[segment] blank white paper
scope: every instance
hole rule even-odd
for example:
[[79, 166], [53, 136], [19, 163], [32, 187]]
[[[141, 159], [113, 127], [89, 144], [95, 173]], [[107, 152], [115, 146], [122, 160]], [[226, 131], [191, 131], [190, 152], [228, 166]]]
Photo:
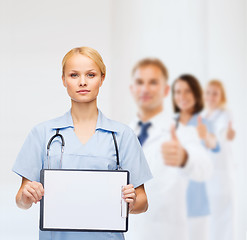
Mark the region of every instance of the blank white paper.
[[122, 186], [127, 185], [127, 172], [113, 171], [115, 172], [105, 171], [78, 171], [48, 170], [44, 172], [44, 188], [45, 192], [44, 197], [43, 220], [43, 228], [60, 229], [96, 230], [109, 230], [126, 231], [126, 218], [121, 217], [126, 214], [121, 214], [121, 211], [126, 210], [127, 203], [122, 202]]

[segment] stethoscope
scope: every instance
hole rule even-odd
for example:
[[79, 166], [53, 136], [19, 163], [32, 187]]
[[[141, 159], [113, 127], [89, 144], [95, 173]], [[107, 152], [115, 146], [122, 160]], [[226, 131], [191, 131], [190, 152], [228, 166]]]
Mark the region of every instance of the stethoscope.
[[[62, 166], [62, 162], [64, 150], [65, 142], [64, 137], [59, 132], [60, 129], [56, 129], [56, 134], [49, 139], [47, 146], [47, 155], [48, 169], [50, 169], [50, 156], [49, 156], [51, 144], [54, 139], [58, 137], [61, 139], [61, 154], [59, 167], [61, 170]], [[116, 170], [121, 170], [120, 164], [119, 161], [119, 155], [117, 143], [115, 133], [111, 131], [114, 142], [116, 154], [117, 167]]]

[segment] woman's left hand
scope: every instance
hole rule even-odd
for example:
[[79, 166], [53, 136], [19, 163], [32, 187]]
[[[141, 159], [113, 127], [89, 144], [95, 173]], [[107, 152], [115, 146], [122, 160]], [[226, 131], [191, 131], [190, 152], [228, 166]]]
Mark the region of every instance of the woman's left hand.
[[200, 139], [205, 140], [206, 140], [206, 139], [208, 135], [208, 133], [206, 125], [203, 124], [201, 116], [198, 116], [197, 123], [197, 131]]
[[232, 122], [229, 122], [227, 132], [226, 136], [227, 134], [227, 139], [230, 141], [234, 140], [236, 134], [233, 128], [232, 127]]
[[123, 194], [123, 198], [129, 205], [129, 211], [130, 213], [133, 209], [136, 201], [136, 192], [133, 185], [131, 184], [124, 186], [122, 190]]

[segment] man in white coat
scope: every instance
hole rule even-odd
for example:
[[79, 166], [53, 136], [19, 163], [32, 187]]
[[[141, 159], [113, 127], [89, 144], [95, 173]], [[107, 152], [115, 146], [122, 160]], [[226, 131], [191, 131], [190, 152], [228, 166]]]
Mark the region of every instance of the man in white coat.
[[145, 184], [149, 205], [149, 209], [145, 214], [131, 215], [129, 221], [130, 228], [126, 236], [126, 240], [188, 240], [187, 212], [186, 211], [186, 191], [189, 178], [198, 181], [203, 181], [209, 178], [212, 171], [212, 163], [206, 152], [202, 146], [196, 131], [194, 127], [183, 126], [182, 124], [176, 129], [172, 116], [164, 111], [164, 99], [167, 95], [169, 91], [169, 87], [167, 83], [168, 77], [168, 73], [166, 68], [160, 60], [156, 59], [143, 59], [133, 68], [133, 80], [130, 89], [138, 107], [138, 112], [137, 116], [130, 125], [137, 135], [142, 146], [154, 178]]

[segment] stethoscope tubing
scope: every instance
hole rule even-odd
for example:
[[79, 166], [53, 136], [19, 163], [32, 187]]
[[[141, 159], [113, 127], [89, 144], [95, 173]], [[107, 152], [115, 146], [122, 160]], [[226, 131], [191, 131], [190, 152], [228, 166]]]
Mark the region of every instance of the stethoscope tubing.
[[[62, 166], [62, 162], [64, 150], [65, 142], [64, 138], [59, 132], [60, 129], [56, 129], [56, 134], [49, 139], [47, 146], [47, 155], [48, 169], [50, 169], [50, 154], [49, 156], [51, 144], [54, 139], [58, 137], [60, 138], [62, 142], [61, 145], [61, 150], [60, 165], [59, 167], [61, 170]], [[119, 154], [117, 142], [116, 137], [114, 132], [112, 132], [112, 135], [114, 142], [116, 154], [117, 166], [116, 170], [121, 170], [119, 159]]]
[[60, 134], [59, 133], [59, 129], [57, 129], [56, 132], [56, 134], [50, 138], [49, 142], [48, 140], [47, 149], [47, 157], [48, 165], [48, 169], [50, 169], [50, 156], [49, 158], [50, 147], [53, 140], [57, 137], [59, 137], [61, 140], [62, 141], [61, 146], [61, 150], [60, 165], [59, 167], [62, 168], [62, 161], [64, 149], [65, 144], [64, 137]]

